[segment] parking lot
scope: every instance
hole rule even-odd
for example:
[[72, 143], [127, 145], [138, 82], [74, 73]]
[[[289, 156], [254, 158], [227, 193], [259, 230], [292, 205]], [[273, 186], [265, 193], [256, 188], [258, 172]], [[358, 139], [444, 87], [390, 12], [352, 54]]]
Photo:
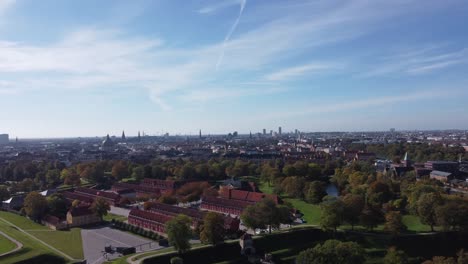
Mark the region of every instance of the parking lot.
[[[88, 264], [95, 264], [104, 262], [106, 260], [104, 256], [104, 249], [106, 246], [119, 247], [136, 247], [137, 252], [153, 250], [161, 247], [157, 245], [157, 242], [147, 239], [105, 226], [82, 229], [81, 234], [82, 234], [83, 250], [84, 256]], [[118, 254], [109, 254], [107, 258], [112, 259], [118, 257]]]

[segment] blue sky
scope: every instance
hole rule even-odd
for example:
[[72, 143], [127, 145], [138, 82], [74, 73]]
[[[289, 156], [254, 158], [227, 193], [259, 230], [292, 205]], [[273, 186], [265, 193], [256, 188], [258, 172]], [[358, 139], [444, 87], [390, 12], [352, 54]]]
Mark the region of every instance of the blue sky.
[[148, 134], [197, 134], [200, 128], [204, 133], [255, 132], [283, 127], [283, 131], [347, 131], [405, 129], [468, 129], [468, 2], [461, 0], [359, 0], [355, 1], [315, 0], [202, 0], [190, 1], [162, 0], [144, 1], [0, 0], [0, 131], [19, 137], [46, 137], [119, 135], [123, 129], [129, 136], [143, 130]]

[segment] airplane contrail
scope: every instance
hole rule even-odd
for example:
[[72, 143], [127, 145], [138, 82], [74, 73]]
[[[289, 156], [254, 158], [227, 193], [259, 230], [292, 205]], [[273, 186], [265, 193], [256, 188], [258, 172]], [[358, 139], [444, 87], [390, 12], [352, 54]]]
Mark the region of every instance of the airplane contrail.
[[224, 40], [221, 54], [218, 59], [216, 66], [216, 70], [218, 70], [220, 65], [221, 64], [224, 57], [226, 45], [227, 43], [231, 37], [231, 36], [235, 30], [239, 22], [246, 4], [247, 0], [240, 0], [240, 10], [239, 14], [237, 18], [231, 27], [229, 31]]

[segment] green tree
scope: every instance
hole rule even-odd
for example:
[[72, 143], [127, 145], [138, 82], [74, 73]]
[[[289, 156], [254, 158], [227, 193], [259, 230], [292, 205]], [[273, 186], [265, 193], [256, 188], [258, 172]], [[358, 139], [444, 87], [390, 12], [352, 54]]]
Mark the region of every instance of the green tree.
[[144, 167], [142, 166], [138, 166], [134, 168], [133, 168], [131, 177], [135, 179], [136, 181], [140, 181], [144, 178], [145, 172]]
[[343, 204], [338, 198], [332, 197], [327, 196], [321, 204], [321, 208], [322, 212], [320, 218], [320, 226], [325, 230], [332, 230], [336, 231], [337, 227], [341, 225], [343, 217]]
[[407, 228], [404, 224], [402, 220], [402, 217], [400, 213], [395, 211], [389, 211], [385, 216], [385, 221], [384, 230], [389, 232], [393, 234], [393, 235], [397, 235], [406, 230]]
[[209, 243], [215, 245], [220, 243], [224, 241], [224, 235], [225, 231], [224, 226], [224, 220], [223, 216], [217, 213], [212, 212], [208, 212], [205, 216], [203, 220], [203, 225], [201, 229], [200, 236], [200, 240], [204, 243]]
[[56, 169], [52, 169], [54, 170], [48, 170], [46, 174], [46, 180], [49, 187], [53, 187], [60, 183], [60, 171]]
[[183, 253], [187, 251], [191, 246], [189, 242], [192, 235], [191, 229], [190, 228], [192, 220], [187, 216], [182, 214], [173, 218], [167, 222], [165, 228], [168, 238], [170, 245], [174, 247], [179, 253]]
[[90, 208], [95, 214], [101, 218], [102, 221], [103, 216], [107, 215], [109, 210], [110, 210], [110, 206], [108, 202], [103, 198], [101, 197], [97, 197], [92, 204]]
[[372, 231], [378, 224], [382, 222], [382, 218], [381, 214], [378, 209], [369, 206], [365, 206], [363, 210], [360, 215], [360, 223], [367, 228], [367, 229]]
[[363, 248], [358, 244], [354, 242], [342, 242], [338, 240], [327, 240], [322, 244], [318, 244], [313, 248], [300, 252], [296, 260], [296, 264], [362, 264], [365, 260], [365, 252]]
[[9, 192], [7, 187], [5, 186], [0, 186], [0, 201], [3, 201], [8, 199], [9, 197], [10, 199], [10, 192]]
[[436, 213], [436, 207], [442, 204], [442, 200], [439, 194], [437, 193], [425, 193], [420, 196], [420, 197], [417, 203], [417, 211], [421, 221], [424, 224], [430, 225], [431, 229], [431, 231], [434, 231], [434, 226], [437, 222]]
[[124, 161], [117, 161], [113, 166], [111, 172], [113, 177], [119, 180], [123, 178], [128, 177], [129, 172], [128, 169], [128, 164]]
[[348, 194], [344, 196], [343, 196], [341, 200], [342, 200], [344, 208], [343, 209], [343, 220], [351, 225], [351, 226], [354, 231], [354, 226], [359, 223], [359, 217], [364, 207], [364, 200], [362, 196], [360, 195], [352, 194]]
[[51, 214], [56, 216], [63, 217], [66, 215], [68, 207], [67, 205], [67, 201], [63, 196], [63, 195], [59, 193], [56, 193], [46, 198], [48, 205], [48, 209], [50, 213]]
[[34, 191], [28, 194], [25, 198], [23, 206], [26, 214], [30, 217], [36, 221], [40, 220], [45, 214], [48, 208], [48, 204], [46, 198], [39, 193]]
[[305, 191], [305, 200], [310, 203], [315, 204], [317, 204], [321, 202], [323, 198], [327, 195], [325, 183], [320, 181], [313, 181], [306, 186]]
[[408, 258], [408, 257], [403, 250], [398, 250], [394, 247], [390, 247], [392, 248], [389, 248], [383, 260], [383, 263], [386, 264], [405, 264], [409, 263]]
[[266, 198], [254, 205], [249, 206], [245, 209], [241, 215], [242, 222], [248, 227], [253, 229], [260, 228], [268, 228], [270, 234], [273, 227], [278, 227], [281, 223], [290, 223], [289, 209], [285, 206], [278, 206], [272, 199]]
[[435, 210], [436, 220], [437, 224], [443, 227], [447, 231], [451, 229], [454, 230], [468, 230], [468, 205], [466, 201], [461, 199], [459, 200], [450, 200], [445, 202], [445, 204], [438, 206]]
[[172, 257], [170, 260], [170, 264], [183, 264], [183, 259], [179, 257], [175, 256], [177, 257]]

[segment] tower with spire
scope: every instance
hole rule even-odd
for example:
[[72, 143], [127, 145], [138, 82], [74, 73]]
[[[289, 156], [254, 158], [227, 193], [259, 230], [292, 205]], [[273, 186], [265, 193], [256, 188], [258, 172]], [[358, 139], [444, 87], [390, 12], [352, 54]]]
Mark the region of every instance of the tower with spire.
[[202, 136], [202, 133], [200, 128], [199, 133], [199, 137], [201, 140]]
[[408, 156], [408, 152], [406, 152], [403, 160], [403, 164], [405, 167], [409, 167], [411, 166], [411, 162]]
[[137, 136], [138, 141], [141, 141], [141, 138], [140, 131], [138, 131], [138, 138]]
[[125, 133], [126, 132], [122, 131], [122, 136], [121, 137], [122, 141], [125, 141], [126, 139]]

